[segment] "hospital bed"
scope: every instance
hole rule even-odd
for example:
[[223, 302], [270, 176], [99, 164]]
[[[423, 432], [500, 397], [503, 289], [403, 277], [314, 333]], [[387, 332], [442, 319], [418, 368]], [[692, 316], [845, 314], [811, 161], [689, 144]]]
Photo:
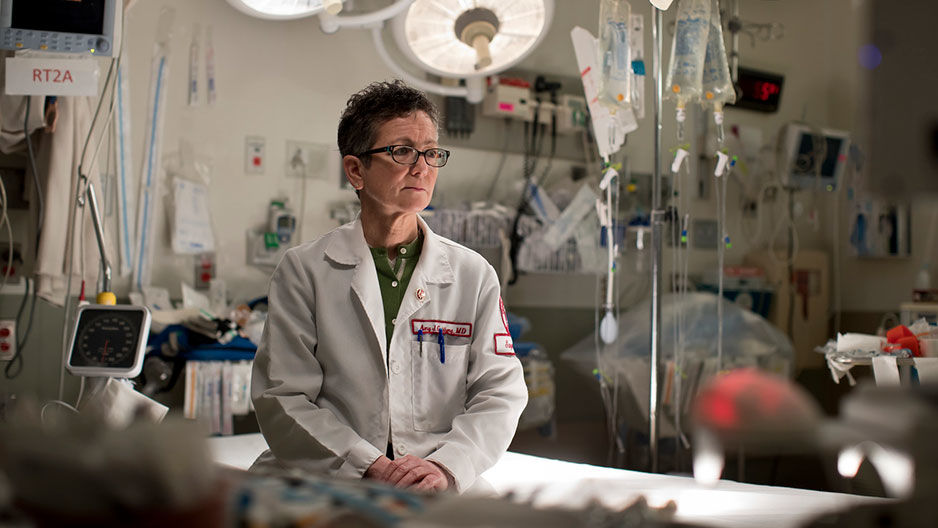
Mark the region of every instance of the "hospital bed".
[[[482, 475], [500, 495], [526, 502], [537, 508], [583, 508], [596, 501], [613, 510], [623, 509], [642, 495], [652, 507], [661, 507], [672, 499], [677, 506], [675, 521], [704, 526], [782, 528], [801, 526], [824, 513], [849, 509], [860, 505], [882, 503], [882, 499], [835, 493], [746, 484], [723, 480], [713, 487], [701, 486], [689, 477], [654, 474], [580, 464], [509, 452], [495, 465]], [[210, 438], [209, 444], [214, 460], [224, 466], [246, 469], [267, 446], [261, 433]]]

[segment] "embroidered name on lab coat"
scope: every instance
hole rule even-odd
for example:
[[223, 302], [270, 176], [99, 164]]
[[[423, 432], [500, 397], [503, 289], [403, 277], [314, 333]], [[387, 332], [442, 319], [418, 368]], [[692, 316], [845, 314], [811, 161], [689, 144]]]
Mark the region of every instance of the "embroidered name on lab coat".
[[424, 334], [434, 334], [441, 333], [448, 335], [468, 338], [472, 336], [472, 324], [468, 323], [431, 320], [412, 320], [412, 333], [417, 334], [419, 330]]
[[495, 349], [495, 353], [499, 355], [514, 356], [515, 354], [513, 347], [513, 343], [510, 334], [494, 334]]

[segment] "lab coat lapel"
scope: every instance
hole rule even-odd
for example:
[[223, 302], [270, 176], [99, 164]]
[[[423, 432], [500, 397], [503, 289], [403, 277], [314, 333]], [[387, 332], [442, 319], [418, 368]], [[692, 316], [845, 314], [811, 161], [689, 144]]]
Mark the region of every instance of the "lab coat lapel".
[[382, 364], [387, 364], [387, 346], [386, 342], [383, 305], [376, 271], [373, 259], [364, 238], [361, 222], [359, 218], [351, 224], [343, 226], [341, 235], [335, 238], [326, 251], [327, 256], [338, 263], [356, 266], [350, 285], [351, 289], [367, 316], [368, 321], [384, 360]]
[[443, 244], [418, 215], [418, 222], [424, 234], [424, 240], [419, 259], [408, 288], [408, 292], [402, 300], [397, 317], [398, 321], [408, 321], [414, 313], [432, 300], [431, 290], [427, 285], [432, 284], [447, 284], [455, 281], [455, 277]]

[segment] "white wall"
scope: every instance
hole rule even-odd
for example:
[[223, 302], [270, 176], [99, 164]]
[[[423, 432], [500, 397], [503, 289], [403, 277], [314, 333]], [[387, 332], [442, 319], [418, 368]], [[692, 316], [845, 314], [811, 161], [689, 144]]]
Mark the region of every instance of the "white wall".
[[[151, 0], [137, 2], [126, 18], [126, 53], [131, 65], [133, 135], [134, 155], [140, 165], [150, 54], [160, 10], [168, 5], [176, 10], [164, 149], [173, 151], [180, 140], [190, 140], [213, 157], [212, 212], [218, 240], [217, 274], [226, 280], [235, 299], [264, 294], [268, 275], [245, 264], [245, 231], [264, 222], [268, 201], [285, 193], [294, 197], [293, 206], [298, 207], [299, 182], [283, 177], [287, 139], [334, 145], [336, 124], [347, 96], [372, 80], [391, 78], [391, 72], [379, 61], [366, 31], [346, 30], [324, 36], [314, 18], [280, 23], [257, 20], [239, 13], [222, 0]], [[727, 130], [735, 124], [758, 127], [769, 142], [785, 122], [803, 119], [820, 126], [850, 130], [857, 128], [858, 80], [855, 51], [860, 40], [863, 0], [787, 0], [778, 2], [742, 1], [742, 18], [755, 22], [778, 22], [786, 26], [784, 39], [752, 44], [746, 36], [741, 37], [741, 65], [783, 73], [786, 78], [780, 111], [772, 114], [727, 109]], [[867, 310], [889, 309], [908, 297], [912, 262], [863, 262], [843, 256], [844, 309]], [[566, 76], [577, 75], [568, 31], [576, 24], [595, 31], [599, 1], [557, 0], [555, 17], [546, 41], [518, 68]], [[188, 108], [185, 101], [190, 37], [194, 23], [213, 26], [219, 102], [213, 107]], [[438, 183], [438, 200], [448, 202], [482, 196], [498, 163], [499, 153], [460, 148]], [[303, 222], [305, 239], [311, 238], [335, 226], [328, 216], [330, 202], [355, 200], [352, 193], [338, 190], [335, 175], [326, 181], [310, 180], [307, 189], [307, 210]], [[179, 295], [179, 280], [192, 281], [193, 259], [170, 254], [164, 222], [159, 222], [160, 250], [156, 256], [153, 281]], [[802, 219], [798, 223], [802, 247], [831, 248], [831, 197], [800, 194], [797, 199], [807, 210], [815, 206], [823, 215], [817, 231]], [[634, 171], [651, 172], [653, 163], [651, 80], [647, 80], [648, 116], [630, 137], [626, 152]], [[268, 169], [264, 175], [245, 175], [243, 165], [244, 140], [249, 134], [266, 137]], [[508, 196], [520, 173], [520, 156], [510, 156], [498, 195]], [[643, 0], [632, 1], [634, 11], [646, 15], [646, 60], [651, 68], [651, 6]], [[676, 144], [671, 103], [664, 104], [663, 145], [665, 152]], [[693, 268], [699, 271], [716, 267], [715, 251], [692, 251]], [[736, 227], [733, 250], [727, 255], [727, 263], [737, 263], [750, 247]], [[738, 184], [732, 184], [728, 202], [729, 226], [739, 226]], [[702, 218], [716, 218], [712, 192], [710, 199], [693, 202], [693, 215]], [[914, 228], [914, 248], [921, 248], [923, 214], [918, 208]], [[670, 29], [665, 30], [664, 65], [670, 50]], [[556, 174], [565, 174], [572, 162], [557, 162]], [[673, 7], [665, 16], [666, 28], [675, 16]], [[358, 1], [357, 6], [364, 8], [382, 3]], [[869, 287], [874, 275], [888, 277]]]

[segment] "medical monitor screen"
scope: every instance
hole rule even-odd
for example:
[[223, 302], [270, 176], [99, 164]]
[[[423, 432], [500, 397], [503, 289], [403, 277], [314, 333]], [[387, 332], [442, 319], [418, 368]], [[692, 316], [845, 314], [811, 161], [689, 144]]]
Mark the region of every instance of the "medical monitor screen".
[[68, 33], [99, 35], [104, 32], [105, 0], [12, 0], [12, 27], [22, 29]]
[[[816, 174], [817, 168], [816, 163], [820, 162], [820, 177], [825, 178], [831, 178], [835, 176], [844, 139], [830, 136], [821, 137], [806, 133], [801, 135], [797, 157], [797, 161], [793, 170], [794, 174], [800, 176], [812, 176]], [[823, 159], [818, 159], [818, 155], [823, 155]]]

